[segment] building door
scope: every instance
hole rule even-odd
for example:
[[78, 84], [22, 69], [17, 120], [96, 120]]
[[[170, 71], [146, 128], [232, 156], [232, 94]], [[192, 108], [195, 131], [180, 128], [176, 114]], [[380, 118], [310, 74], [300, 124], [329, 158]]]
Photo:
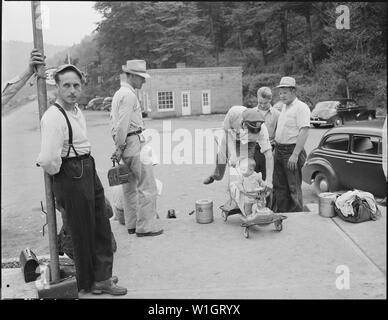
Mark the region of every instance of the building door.
[[211, 103], [210, 90], [203, 90], [202, 93], [202, 113], [205, 114], [210, 114], [211, 112]]
[[190, 92], [188, 91], [183, 91], [182, 94], [182, 116], [189, 115], [191, 115], [191, 109], [190, 96]]

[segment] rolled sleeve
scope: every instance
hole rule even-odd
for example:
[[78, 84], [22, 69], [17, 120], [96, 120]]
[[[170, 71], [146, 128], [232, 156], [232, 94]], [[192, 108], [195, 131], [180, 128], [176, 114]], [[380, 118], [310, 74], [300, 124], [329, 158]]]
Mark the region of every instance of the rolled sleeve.
[[19, 76], [18, 76], [7, 82], [5, 86], [2, 91], [2, 106], [8, 103], [19, 91], [26, 83], [31, 76], [33, 74], [28, 70], [27, 69], [24, 73]]
[[304, 127], [310, 127], [310, 116], [311, 112], [308, 106], [304, 103], [300, 103], [298, 106], [298, 111], [296, 114], [296, 120], [297, 126], [299, 130]]
[[62, 163], [61, 154], [65, 137], [63, 130], [53, 122], [48, 119], [47, 120], [44, 114], [41, 121], [41, 150], [37, 160], [37, 164], [42, 167], [44, 171], [51, 175], [57, 174], [59, 171]]
[[258, 135], [257, 143], [259, 144], [260, 148], [260, 152], [263, 153], [268, 150], [272, 150], [271, 144], [270, 143], [268, 131], [266, 126], [264, 125], [266, 124], [262, 124], [259, 136]]

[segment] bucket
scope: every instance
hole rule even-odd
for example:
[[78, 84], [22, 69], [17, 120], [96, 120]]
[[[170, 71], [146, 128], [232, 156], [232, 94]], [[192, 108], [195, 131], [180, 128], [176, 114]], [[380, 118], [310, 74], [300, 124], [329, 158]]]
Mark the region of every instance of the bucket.
[[319, 215], [323, 217], [328, 217], [326, 218], [334, 217], [336, 214], [334, 208], [334, 203], [337, 197], [338, 196], [334, 193], [327, 192], [323, 193], [319, 193]]
[[214, 222], [213, 221], [213, 202], [209, 200], [203, 199], [201, 200], [197, 200], [196, 203], [196, 219], [197, 223], [204, 223], [202, 224]]

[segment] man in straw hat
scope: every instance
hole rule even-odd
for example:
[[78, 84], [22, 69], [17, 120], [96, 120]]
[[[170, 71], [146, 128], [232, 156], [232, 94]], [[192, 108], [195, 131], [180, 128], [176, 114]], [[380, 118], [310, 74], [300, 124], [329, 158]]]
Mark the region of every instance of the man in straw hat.
[[276, 143], [274, 157], [274, 175], [273, 179], [274, 187], [273, 210], [276, 212], [296, 212], [303, 211], [303, 202], [301, 186], [302, 182], [302, 178], [301, 169], [306, 159], [306, 154], [304, 146], [308, 136], [308, 132], [310, 125], [310, 108], [296, 97], [296, 83], [294, 78], [290, 77], [283, 77], [277, 87], [279, 90], [279, 96], [283, 104], [279, 117], [275, 137]]
[[143, 60], [129, 60], [122, 68], [123, 72], [120, 89], [115, 93], [112, 100], [111, 123], [112, 135], [116, 148], [112, 158], [118, 162], [122, 159], [128, 166], [134, 178], [127, 183], [122, 185], [125, 222], [129, 234], [135, 234], [139, 237], [148, 236], [156, 236], [162, 234], [163, 230], [160, 226], [156, 209], [157, 188], [153, 172], [152, 163], [147, 163], [141, 159], [141, 150], [145, 144], [145, 139], [142, 133], [144, 126], [142, 115], [141, 106], [136, 94], [135, 90], [141, 88], [146, 79], [150, 79], [150, 75], [146, 73], [146, 62]]
[[216, 160], [216, 167], [212, 175], [205, 179], [204, 184], [209, 184], [222, 179], [224, 175], [226, 167], [228, 161], [231, 166], [235, 167], [239, 158], [254, 158], [255, 146], [258, 143], [265, 157], [266, 165], [266, 174], [265, 185], [269, 192], [272, 188], [273, 162], [272, 149], [269, 138], [268, 131], [264, 123], [265, 119], [263, 115], [255, 110], [247, 108], [243, 106], [232, 106], [227, 113], [224, 119], [223, 126], [223, 133]]
[[77, 104], [77, 100], [82, 93], [83, 75], [78, 68], [70, 64], [66, 64], [57, 68], [54, 74], [57, 91], [57, 98], [54, 104], [46, 110], [41, 119], [41, 149], [37, 161], [37, 165], [43, 168], [49, 175], [53, 176], [53, 191], [58, 208], [65, 212], [66, 226], [71, 236], [77, 280], [78, 290], [90, 291], [94, 294], [107, 293], [113, 295], [123, 295], [127, 294], [127, 289], [116, 285], [118, 278], [112, 275], [113, 263], [113, 253], [110, 222], [106, 214], [106, 205], [103, 187], [97, 173], [94, 159], [91, 155], [91, 145], [87, 135], [87, 131], [85, 119]]

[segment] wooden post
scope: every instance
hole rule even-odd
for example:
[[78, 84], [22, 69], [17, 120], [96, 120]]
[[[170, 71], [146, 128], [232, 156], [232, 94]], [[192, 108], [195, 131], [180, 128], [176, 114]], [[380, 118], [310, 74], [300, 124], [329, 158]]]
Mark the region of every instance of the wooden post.
[[[45, 193], [46, 199], [47, 217], [49, 241], [50, 259], [50, 263], [51, 279], [54, 283], [60, 281], [59, 260], [57, 244], [57, 233], [56, 216], [54, 199], [52, 191], [52, 181], [50, 176], [46, 173], [44, 173]], [[44, 56], [44, 50], [42, 28], [41, 8], [40, 1], [31, 1], [32, 20], [34, 44], [34, 48], [37, 48]], [[44, 77], [45, 73], [45, 66], [39, 65], [37, 68], [38, 77], [37, 78], [37, 93], [39, 109], [39, 118], [41, 119], [44, 113], [47, 109], [47, 96], [46, 81]]]

